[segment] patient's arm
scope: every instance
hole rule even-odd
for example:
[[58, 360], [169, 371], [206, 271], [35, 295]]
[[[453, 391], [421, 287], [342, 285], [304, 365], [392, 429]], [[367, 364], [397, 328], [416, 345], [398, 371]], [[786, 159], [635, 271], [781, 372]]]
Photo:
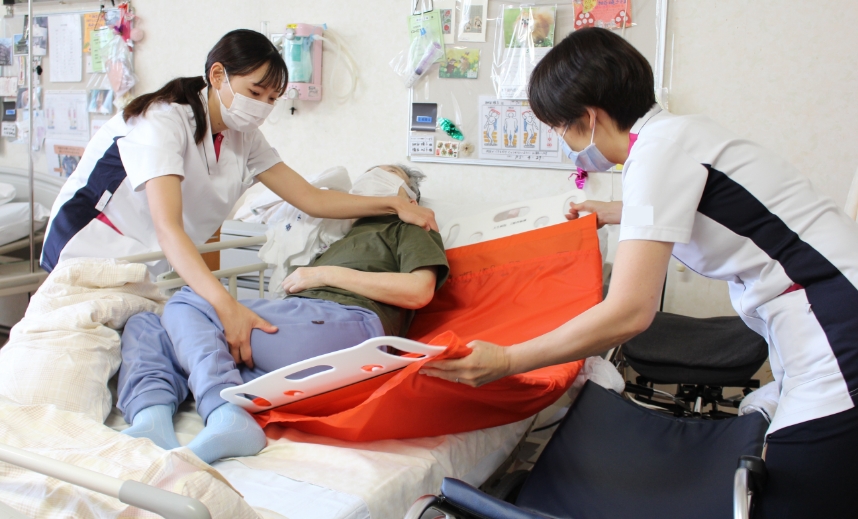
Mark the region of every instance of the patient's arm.
[[418, 309], [429, 304], [434, 294], [436, 279], [436, 267], [419, 268], [409, 273], [367, 272], [336, 266], [321, 266], [317, 267], [299, 267], [281, 283], [286, 292], [294, 294], [308, 289], [324, 286], [335, 287], [350, 291], [375, 301], [407, 309]]

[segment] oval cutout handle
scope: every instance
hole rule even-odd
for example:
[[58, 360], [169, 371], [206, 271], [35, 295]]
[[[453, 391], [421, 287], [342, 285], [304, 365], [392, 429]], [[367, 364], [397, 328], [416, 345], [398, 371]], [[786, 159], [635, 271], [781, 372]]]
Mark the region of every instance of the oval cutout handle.
[[361, 370], [368, 372], [373, 372], [382, 370], [384, 367], [380, 365], [376, 364], [373, 364], [369, 365], [365, 365], [361, 367]]
[[523, 207], [515, 208], [503, 211], [495, 215], [493, 219], [496, 222], [500, 222], [508, 219], [526, 216], [530, 211], [530, 207]]

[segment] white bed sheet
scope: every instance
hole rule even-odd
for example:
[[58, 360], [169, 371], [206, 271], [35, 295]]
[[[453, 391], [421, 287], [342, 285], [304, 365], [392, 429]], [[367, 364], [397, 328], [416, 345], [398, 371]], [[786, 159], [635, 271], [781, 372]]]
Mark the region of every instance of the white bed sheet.
[[[274, 425], [267, 427], [268, 445], [259, 455], [216, 462], [212, 466], [243, 495], [246, 501], [264, 517], [285, 517], [292, 519], [401, 519], [415, 499], [428, 493], [438, 493], [443, 477], [456, 477], [479, 487], [507, 459], [533, 422], [529, 419], [504, 426], [461, 434], [405, 440], [389, 440], [359, 443], [342, 441], [304, 433], [285, 427]], [[182, 404], [173, 422], [181, 445], [189, 443], [203, 427], [202, 419], [196, 412], [192, 400]], [[105, 423], [116, 431], [128, 426], [115, 407]]]

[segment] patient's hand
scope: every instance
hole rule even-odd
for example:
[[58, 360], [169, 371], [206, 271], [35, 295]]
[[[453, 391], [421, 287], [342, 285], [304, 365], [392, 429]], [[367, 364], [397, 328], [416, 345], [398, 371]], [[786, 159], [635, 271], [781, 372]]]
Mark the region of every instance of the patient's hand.
[[465, 384], [469, 386], [476, 387], [492, 382], [511, 374], [511, 365], [507, 352], [507, 348], [483, 341], [472, 341], [468, 345], [472, 350], [471, 354], [464, 358], [448, 360], [429, 361], [420, 369], [419, 373], [457, 383]]
[[572, 203], [566, 217], [569, 221], [579, 218], [581, 212], [595, 213], [597, 216], [597, 226], [600, 228], [607, 224], [619, 224], [621, 219], [623, 205], [622, 201], [610, 202], [586, 201], [579, 204]]
[[285, 292], [292, 294], [313, 288], [330, 285], [326, 280], [326, 275], [330, 267], [322, 266], [319, 267], [300, 267], [285, 278], [281, 285]]

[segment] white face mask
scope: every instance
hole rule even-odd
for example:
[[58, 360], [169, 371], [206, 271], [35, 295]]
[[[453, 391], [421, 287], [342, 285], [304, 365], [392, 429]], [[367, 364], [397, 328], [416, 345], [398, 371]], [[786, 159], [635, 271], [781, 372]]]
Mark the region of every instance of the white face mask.
[[[591, 134], [591, 143], [580, 152], [576, 152], [569, 147], [563, 139], [563, 135], [561, 135], [561, 144], [563, 151], [567, 156], [571, 160], [575, 163], [576, 167], [584, 171], [591, 172], [600, 172], [609, 170], [616, 164], [605, 157], [596, 146], [594, 142], [595, 128], [595, 114], [593, 114], [594, 124]], [[564, 133], [568, 130], [568, 126]]]
[[361, 175], [353, 184], [350, 194], [365, 196], [374, 196], [378, 197], [391, 196], [398, 196], [400, 187], [404, 188], [409, 197], [413, 200], [417, 200], [417, 195], [410, 189], [406, 183], [400, 176], [380, 168], [374, 168], [369, 171]]
[[262, 124], [273, 109], [275, 105], [252, 99], [241, 94], [236, 94], [232, 89], [226, 72], [224, 72], [227, 84], [234, 97], [230, 107], [225, 107], [220, 96], [219, 91], [216, 91], [220, 104], [221, 117], [225, 125], [230, 129], [242, 132], [252, 130], [257, 128]]

